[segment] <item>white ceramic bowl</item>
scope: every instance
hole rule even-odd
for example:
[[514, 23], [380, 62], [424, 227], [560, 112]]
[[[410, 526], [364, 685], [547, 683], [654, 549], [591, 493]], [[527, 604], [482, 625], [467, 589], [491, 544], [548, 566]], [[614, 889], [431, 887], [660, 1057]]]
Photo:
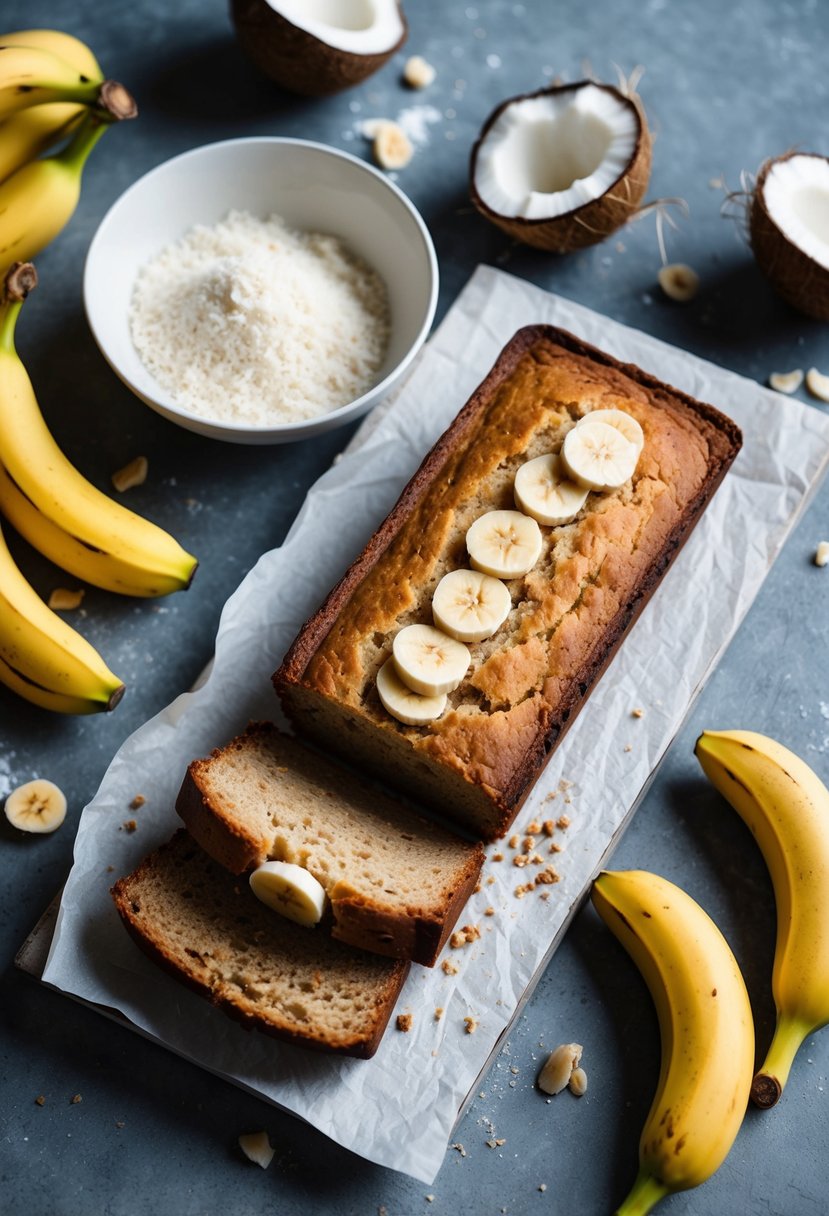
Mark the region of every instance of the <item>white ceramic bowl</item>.
[[[212, 143], [175, 157], [140, 178], [113, 205], [101, 223], [89, 249], [84, 272], [84, 301], [89, 324], [103, 355], [126, 385], [154, 410], [182, 426], [203, 435], [237, 443], [258, 444], [286, 442], [308, 437], [357, 418], [378, 402], [407, 369], [427, 337], [435, 311], [438, 286], [437, 262], [430, 234], [415, 207], [399, 189], [378, 171], [355, 157], [320, 144], [296, 139], [258, 137]], [[391, 317], [390, 343], [375, 385], [362, 396], [320, 417], [282, 425], [251, 426], [207, 420], [180, 406], [145, 368], [130, 338], [128, 315], [133, 286], [140, 269], [154, 255], [198, 223], [213, 225], [234, 208], [262, 216], [277, 213], [291, 226], [337, 235], [382, 276], [389, 294]]]

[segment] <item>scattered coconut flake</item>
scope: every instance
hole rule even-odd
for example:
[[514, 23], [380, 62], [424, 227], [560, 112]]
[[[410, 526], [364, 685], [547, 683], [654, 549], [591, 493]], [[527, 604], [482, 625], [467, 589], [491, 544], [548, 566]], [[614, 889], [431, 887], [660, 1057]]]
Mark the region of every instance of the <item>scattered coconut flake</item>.
[[113, 474], [111, 480], [114, 487], [118, 492], [123, 492], [129, 489], [142, 485], [146, 480], [148, 472], [148, 462], [146, 457], [140, 455]]
[[267, 1132], [262, 1132], [241, 1135], [238, 1140], [239, 1146], [246, 1157], [252, 1162], [259, 1165], [263, 1169], [267, 1169], [273, 1158], [275, 1151], [270, 1144]]
[[823, 374], [817, 368], [812, 367], [806, 374], [805, 380], [808, 391], [815, 397], [825, 402], [829, 402], [829, 375]]
[[417, 104], [403, 109], [398, 115], [397, 122], [401, 128], [415, 146], [421, 146], [429, 143], [430, 136], [429, 127], [440, 122], [444, 119], [441, 111], [435, 106], [427, 104]]
[[421, 56], [416, 55], [409, 58], [404, 66], [403, 77], [406, 84], [415, 89], [425, 88], [432, 84], [436, 76], [436, 69]]
[[789, 372], [783, 373], [774, 372], [769, 377], [769, 386], [778, 392], [785, 394], [791, 394], [797, 391], [803, 382], [804, 378], [804, 374], [802, 369], [795, 369]]
[[389, 120], [382, 122], [374, 137], [373, 152], [375, 160], [381, 168], [389, 170], [398, 170], [403, 168], [411, 161], [414, 151], [411, 141], [401, 126]]
[[829, 562], [829, 541], [819, 541], [817, 546], [814, 558], [814, 564], [819, 567], [825, 567]]
[[56, 588], [49, 594], [48, 607], [54, 611], [71, 611], [79, 608], [86, 592], [82, 589], [71, 590], [63, 588]]
[[667, 297], [678, 302], [688, 302], [697, 294], [699, 287], [699, 277], [691, 267], [681, 263], [674, 263], [663, 266], [658, 273], [658, 283]]

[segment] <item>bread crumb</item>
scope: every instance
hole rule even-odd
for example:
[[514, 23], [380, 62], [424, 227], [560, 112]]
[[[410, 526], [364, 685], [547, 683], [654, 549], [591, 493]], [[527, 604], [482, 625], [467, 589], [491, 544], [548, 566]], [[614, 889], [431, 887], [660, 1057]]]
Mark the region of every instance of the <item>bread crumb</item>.
[[562, 845], [559, 843], [554, 841], [550, 844], [548, 852], [552, 854], [556, 854], [562, 852]]
[[559, 787], [558, 787], [560, 791], [566, 791], [574, 787], [574, 783], [568, 780], [562, 778], [559, 782]]
[[558, 828], [562, 830], [566, 830], [570, 825], [571, 822], [569, 817], [565, 813], [557, 819], [556, 823]]
[[630, 744], [626, 744], [623, 749], [624, 753], [629, 753], [632, 751], [632, 747]]
[[475, 1017], [468, 1015], [463, 1018], [465, 1026], [465, 1032], [468, 1034], [474, 1034], [478, 1027], [478, 1022]]
[[80, 1093], [75, 1093], [77, 1094], [73, 1095], [70, 1101], [70, 1104], [78, 1104], [82, 1102], [82, 1097]]
[[447, 975], [457, 975], [460, 968], [449, 959], [444, 959], [441, 965], [443, 972]]
[[499, 852], [492, 855], [492, 862], [499, 862], [503, 861], [504, 857], [503, 853]]
[[535, 846], [536, 842], [535, 836], [531, 835], [527, 835], [523, 840], [522, 851], [530, 853]]
[[115, 871], [113, 870], [116, 868], [112, 865], [108, 865], [105, 870], [110, 873]]
[[513, 859], [513, 865], [520, 868], [525, 867], [529, 861], [529, 856], [526, 854], [517, 854]]
[[520, 844], [520, 836], [517, 834], [513, 834], [509, 839], [508, 844], [510, 848], [514, 849], [518, 849]]
[[115, 489], [122, 493], [129, 489], [142, 485], [146, 480], [148, 472], [148, 462], [146, 457], [138, 456], [111, 476], [111, 481]]
[[443, 1007], [436, 1007], [434, 1011], [434, 1021], [440, 1021], [445, 1011]]
[[485, 909], [484, 916], [491, 917], [495, 915], [495, 908], [490, 905]]
[[526, 828], [526, 833], [529, 835], [538, 835], [541, 830], [541, 825], [536, 821], [534, 820], [528, 824]]
[[41, 1094], [35, 1098], [35, 1104], [41, 1107], [45, 1105], [45, 1096]]
[[82, 603], [85, 593], [83, 589], [70, 590], [65, 588], [56, 588], [49, 594], [48, 607], [54, 611], [70, 611], [78, 609]]
[[146, 804], [146, 797], [142, 794], [139, 793], [134, 796], [130, 803], [130, 809], [139, 809]]
[[467, 1155], [466, 1151], [462, 1143], [456, 1142], [451, 1145], [451, 1148], [459, 1152], [462, 1157], [466, 1157]]
[[546, 795], [544, 800], [545, 802], [554, 800], [557, 796], [557, 791], [552, 791]]
[[543, 1193], [544, 1192], [545, 1192], [547, 1188], [546, 1184], [543, 1183], [538, 1186], [538, 1190]]
[[123, 1121], [116, 1121], [115, 1124], [116, 1129], [123, 1129], [125, 1126], [125, 1122]]
[[540, 899], [545, 901], [549, 900], [550, 896], [550, 892], [546, 890], [540, 893]]
[[434, 1195], [432, 1194], [427, 1194], [425, 1197], [426, 1201], [430, 1203], [434, 1201]]
[[544, 859], [539, 853], [535, 852], [530, 856], [530, 863], [535, 865], [542, 864]]
[[819, 567], [825, 567], [829, 562], [829, 541], [819, 541], [817, 546], [814, 558], [814, 564]]
[[494, 876], [490, 875], [487, 879], [486, 881], [486, 885], [492, 885], [496, 882]]
[[130, 819], [132, 820], [125, 821], [122, 826], [125, 831], [132, 833], [136, 831], [138, 826], [136, 819]]
[[479, 880], [476, 885], [473, 889], [473, 894], [479, 893], [481, 889], [481, 881]]
[[555, 822], [551, 819], [543, 821], [542, 829], [545, 836], [550, 837], [554, 834], [555, 828]]
[[494, 1149], [503, 1146], [506, 1142], [506, 1138], [497, 1138], [497, 1139], [493, 1137], [485, 1141], [487, 1147]]
[[638, 707], [631, 710], [631, 716], [635, 718], [640, 719], [644, 717], [645, 712], [643, 708]]
[[413, 1022], [413, 1015], [409, 1013], [398, 1014], [396, 1021], [396, 1026], [398, 1030], [404, 1033], [408, 1033], [411, 1030]]
[[537, 875], [536, 882], [544, 885], [548, 885], [556, 883], [560, 881], [560, 876], [552, 866], [548, 866]]

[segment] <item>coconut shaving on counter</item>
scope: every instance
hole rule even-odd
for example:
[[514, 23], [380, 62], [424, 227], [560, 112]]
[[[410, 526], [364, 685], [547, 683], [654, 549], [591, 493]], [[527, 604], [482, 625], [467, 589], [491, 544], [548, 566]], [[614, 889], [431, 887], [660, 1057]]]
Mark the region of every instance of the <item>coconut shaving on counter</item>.
[[276, 214], [262, 220], [243, 211], [233, 211], [213, 227], [198, 225], [152, 259], [139, 274], [131, 299], [130, 326], [132, 340], [145, 366], [180, 406], [204, 418], [253, 426], [296, 422], [327, 413], [359, 397], [375, 383], [389, 342], [389, 311], [387, 291], [380, 277], [333, 236], [294, 231]]

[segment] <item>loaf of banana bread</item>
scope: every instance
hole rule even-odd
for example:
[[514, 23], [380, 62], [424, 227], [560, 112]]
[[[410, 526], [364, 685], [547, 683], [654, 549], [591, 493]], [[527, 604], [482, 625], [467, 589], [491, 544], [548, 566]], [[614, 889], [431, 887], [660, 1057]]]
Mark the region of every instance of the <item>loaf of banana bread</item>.
[[[403, 491], [399, 501], [321, 607], [304, 625], [273, 680], [295, 730], [427, 803], [487, 840], [504, 835], [549, 755], [564, 734], [706, 506], [740, 448], [740, 429], [715, 409], [553, 327], [535, 326], [520, 330]], [[466, 532], [486, 511], [514, 509], [515, 470], [538, 455], [560, 453], [567, 433], [591, 411], [618, 409], [639, 422], [644, 440], [633, 475], [616, 490], [591, 494], [570, 523], [542, 528], [541, 554], [529, 573], [506, 581], [513, 608], [492, 637], [470, 644], [471, 665], [440, 716], [424, 725], [407, 725], [390, 715], [377, 694], [377, 674], [389, 658], [395, 636], [408, 624], [432, 624], [432, 596], [442, 576], [467, 565]]]

